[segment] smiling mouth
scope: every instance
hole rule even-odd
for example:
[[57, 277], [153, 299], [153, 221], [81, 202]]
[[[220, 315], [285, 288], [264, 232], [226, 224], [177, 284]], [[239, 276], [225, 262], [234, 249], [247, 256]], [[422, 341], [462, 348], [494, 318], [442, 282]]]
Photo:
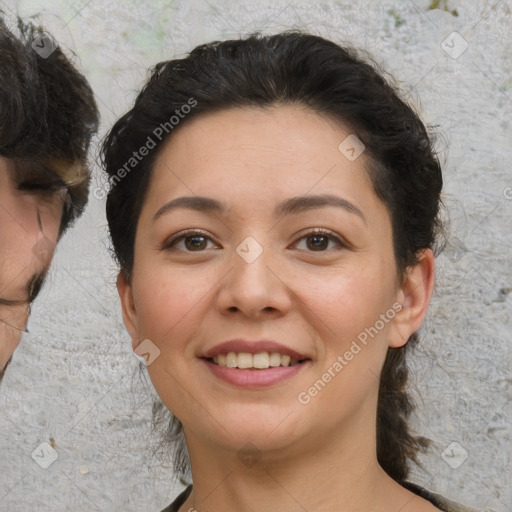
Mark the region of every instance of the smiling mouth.
[[220, 354], [211, 358], [206, 358], [206, 360], [218, 366], [226, 367], [235, 369], [256, 370], [261, 370], [282, 367], [291, 367], [311, 359], [292, 360], [290, 356], [285, 354], [281, 354], [277, 352], [262, 352], [254, 354], [243, 352], [237, 353], [233, 352], [229, 352], [225, 354]]

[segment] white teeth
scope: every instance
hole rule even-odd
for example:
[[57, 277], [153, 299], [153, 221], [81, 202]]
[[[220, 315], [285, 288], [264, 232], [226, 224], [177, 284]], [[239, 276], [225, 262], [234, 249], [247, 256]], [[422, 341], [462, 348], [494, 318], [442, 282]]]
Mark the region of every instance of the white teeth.
[[254, 354], [252, 358], [252, 361], [253, 367], [261, 369], [265, 369], [269, 367], [269, 356], [268, 352], [264, 352], [262, 353]]
[[237, 354], [233, 352], [229, 352], [226, 356], [225, 363], [227, 367], [235, 368], [238, 364], [238, 358]]
[[253, 359], [252, 354], [248, 353], [239, 353], [238, 356], [238, 368], [251, 368], [253, 365]]
[[266, 369], [270, 367], [277, 367], [281, 366], [285, 367], [293, 365], [298, 363], [298, 360], [291, 360], [290, 355], [283, 355], [276, 352], [263, 352], [255, 354], [252, 354], [244, 352], [239, 353], [229, 352], [226, 354], [220, 354], [213, 357], [213, 362], [220, 366], [224, 366], [232, 368], [249, 369], [249, 368], [262, 369]]
[[269, 366], [273, 367], [277, 367], [280, 366], [281, 362], [281, 356], [279, 353], [273, 352], [270, 354], [269, 361]]

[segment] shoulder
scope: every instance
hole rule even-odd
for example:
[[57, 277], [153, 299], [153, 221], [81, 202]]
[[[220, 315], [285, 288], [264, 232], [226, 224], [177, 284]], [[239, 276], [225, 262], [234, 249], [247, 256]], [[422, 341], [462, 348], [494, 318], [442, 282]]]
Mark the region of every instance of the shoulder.
[[[448, 499], [440, 495], [430, 491], [418, 485], [411, 482], [403, 482], [402, 486], [421, 497], [425, 499], [444, 512], [478, 512], [478, 509], [470, 508], [454, 501]], [[182, 504], [186, 501], [192, 490], [192, 484], [189, 484], [170, 505], [160, 512], [177, 512]], [[493, 512], [491, 509], [480, 511], [481, 512]]]
[[192, 490], [192, 484], [191, 484], [186, 487], [170, 505], [161, 511], [162, 512], [178, 512], [178, 511], [180, 507], [186, 500], [190, 494]]
[[[444, 497], [443, 495], [437, 494], [411, 482], [406, 481], [401, 484], [402, 486], [421, 497], [425, 499], [444, 512], [478, 512], [478, 509], [468, 507]], [[489, 509], [487, 510], [482, 510], [479, 512], [494, 512]]]

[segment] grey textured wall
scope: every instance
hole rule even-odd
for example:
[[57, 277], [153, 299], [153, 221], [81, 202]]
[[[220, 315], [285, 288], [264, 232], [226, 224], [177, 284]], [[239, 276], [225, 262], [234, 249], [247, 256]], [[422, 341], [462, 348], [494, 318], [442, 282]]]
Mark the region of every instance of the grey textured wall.
[[[512, 375], [511, 371], [512, 207], [512, 5], [510, 0], [447, 1], [449, 10], [456, 9], [458, 16], [442, 9], [428, 10], [430, 0], [355, 2], [266, 0], [260, 3], [219, 0], [135, 1], [69, 0], [0, 1], [0, 8], [9, 14], [36, 15], [55, 34], [60, 42], [77, 54], [76, 63], [91, 81], [102, 115], [101, 135], [131, 104], [151, 64], [186, 53], [198, 44], [254, 31], [273, 32], [297, 26], [339, 42], [348, 41], [369, 50], [399, 81], [404, 94], [442, 134], [437, 146], [444, 161], [445, 198], [452, 229], [450, 244], [437, 261], [437, 289], [422, 331], [422, 344], [410, 360], [418, 406], [414, 422], [417, 431], [433, 440], [432, 451], [422, 459], [424, 469], [415, 469], [412, 480], [472, 506], [503, 512], [512, 511], [511, 450]], [[138, 362], [131, 353], [129, 338], [123, 327], [114, 284], [116, 272], [109, 256], [102, 190], [105, 185], [96, 166], [92, 189], [98, 188], [82, 218], [60, 243], [49, 279], [34, 308], [27, 335], [17, 351], [0, 393], [0, 511], [119, 511], [158, 510], [181, 490], [171, 486], [169, 465], [155, 460], [150, 452], [156, 443], [149, 435], [151, 389], [137, 375]], [[40, 468], [30, 455], [43, 442], [53, 442], [59, 458], [47, 469]]]

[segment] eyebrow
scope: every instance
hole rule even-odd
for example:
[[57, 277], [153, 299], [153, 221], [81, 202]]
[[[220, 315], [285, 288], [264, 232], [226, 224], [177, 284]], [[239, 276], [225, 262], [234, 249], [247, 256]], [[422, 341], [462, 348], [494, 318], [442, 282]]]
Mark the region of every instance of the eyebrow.
[[[323, 207], [337, 207], [345, 210], [360, 217], [366, 225], [366, 218], [360, 209], [348, 200], [332, 194], [324, 194], [320, 195], [312, 195], [292, 197], [278, 204], [274, 210], [274, 217], [300, 213], [306, 211]], [[184, 208], [207, 213], [213, 213], [225, 215], [227, 210], [227, 205], [215, 199], [202, 196], [183, 196], [174, 199], [162, 206], [153, 216], [153, 222], [165, 214], [179, 208]]]

